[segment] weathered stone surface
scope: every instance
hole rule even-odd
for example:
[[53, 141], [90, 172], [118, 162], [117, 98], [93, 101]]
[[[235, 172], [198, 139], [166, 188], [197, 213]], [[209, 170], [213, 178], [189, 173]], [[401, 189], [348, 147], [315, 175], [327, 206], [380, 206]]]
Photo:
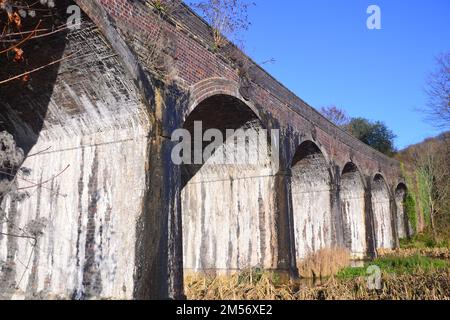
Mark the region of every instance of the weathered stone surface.
[[[250, 136], [246, 150], [235, 146], [236, 134], [226, 141], [202, 167], [188, 183], [183, 190], [182, 197], [184, 256], [184, 269], [190, 271], [200, 271], [227, 272], [241, 270], [253, 267], [260, 267], [268, 269], [276, 269], [277, 246], [275, 233], [274, 200], [274, 176], [269, 155], [253, 153], [249, 148], [258, 144], [258, 135]], [[229, 161], [227, 165], [221, 164], [223, 160]], [[265, 134], [262, 139], [268, 139]], [[253, 164], [244, 164], [248, 161]]]
[[365, 258], [367, 253], [366, 227], [365, 218], [366, 214], [365, 209], [365, 189], [363, 177], [361, 175], [358, 168], [354, 164], [350, 163], [345, 166], [341, 179], [341, 205], [344, 224], [344, 236], [346, 247], [350, 249], [353, 257], [357, 259]]
[[305, 142], [299, 148], [294, 160], [292, 171], [292, 191], [297, 257], [298, 261], [300, 261], [308, 256], [321, 249], [332, 247], [332, 228], [333, 222], [331, 212], [331, 178], [327, 163], [323, 155], [317, 147], [311, 142]]
[[[10, 236], [0, 237], [0, 260], [7, 261], [9, 257], [14, 257], [9, 282], [18, 288], [14, 293], [14, 297], [34, 298], [43, 295], [55, 296], [63, 298], [80, 298], [100, 297], [133, 298], [134, 248], [136, 242], [135, 229], [136, 222], [141, 212], [145, 183], [146, 141], [145, 134], [138, 131], [120, 131], [116, 130], [113, 137], [99, 134], [78, 139], [40, 140], [36, 145], [36, 150], [44, 150], [51, 145], [52, 151], [27, 158], [23, 165], [31, 169], [31, 174], [25, 180], [19, 179], [17, 188], [29, 188], [30, 195], [28, 199], [19, 202], [9, 198], [5, 199], [3, 204], [8, 210], [7, 217], [18, 227], [14, 229], [16, 235], [21, 236], [33, 234], [30, 230], [18, 230], [22, 226], [28, 226], [31, 221], [42, 221], [42, 233], [35, 244], [31, 239]], [[0, 231], [5, 231], [6, 224], [1, 224]]]
[[410, 227], [407, 215], [406, 216], [405, 211], [404, 204], [407, 192], [407, 188], [403, 183], [396, 187], [395, 193], [396, 213], [395, 219], [396, 217], [398, 236], [401, 240], [407, 238], [410, 234]]
[[395, 246], [394, 233], [392, 219], [392, 214], [390, 206], [390, 196], [388, 187], [384, 179], [381, 175], [376, 175], [373, 181], [372, 188], [372, 207], [374, 218], [374, 223], [376, 244], [376, 248], [391, 249]]
[[[147, 138], [151, 128], [146, 108], [140, 101], [140, 97], [134, 84], [122, 67], [120, 60], [94, 25], [85, 18], [82, 29], [57, 37], [54, 42], [37, 44], [44, 47], [52, 46], [55, 41], [64, 43], [64, 55], [76, 55], [60, 63], [54, 82], [45, 83], [54, 87], [48, 91], [47, 102], [39, 98], [40, 91], [35, 89], [33, 79], [28, 87], [12, 92], [16, 84], [0, 88], [2, 95], [0, 102], [2, 119], [27, 152], [28, 156], [22, 166], [30, 169], [30, 176], [19, 175], [16, 188], [27, 190], [30, 196], [22, 201], [7, 196], [1, 205], [6, 209], [8, 222], [0, 224], [0, 231], [8, 235], [0, 235], [0, 260], [7, 263], [8, 272], [2, 273], [1, 293], [3, 297], [24, 298], [52, 297], [76, 299], [98, 297], [132, 298], [134, 287], [136, 224], [141, 213], [146, 186]], [[34, 122], [26, 119], [41, 119], [36, 113], [38, 109], [42, 111], [42, 125], [35, 127]], [[28, 237], [33, 235], [38, 224], [42, 230], [36, 242]]]

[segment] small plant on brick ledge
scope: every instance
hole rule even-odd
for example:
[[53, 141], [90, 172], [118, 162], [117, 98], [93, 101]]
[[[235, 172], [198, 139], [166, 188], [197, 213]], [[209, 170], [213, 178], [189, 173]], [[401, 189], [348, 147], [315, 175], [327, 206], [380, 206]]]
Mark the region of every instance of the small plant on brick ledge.
[[163, 0], [153, 0], [149, 2], [149, 5], [161, 16], [163, 16], [167, 14], [166, 12], [166, 8], [165, 3]]
[[147, 1], [147, 5], [148, 5], [154, 9], [160, 16], [167, 16], [173, 14], [173, 13], [181, 4], [181, 0], [150, 0], [152, 1]]

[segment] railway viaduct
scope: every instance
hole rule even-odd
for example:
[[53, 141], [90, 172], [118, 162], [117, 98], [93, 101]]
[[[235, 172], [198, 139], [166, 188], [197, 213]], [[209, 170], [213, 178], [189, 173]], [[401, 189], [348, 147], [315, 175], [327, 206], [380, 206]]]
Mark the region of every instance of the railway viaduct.
[[[251, 267], [260, 267], [296, 275], [298, 263], [308, 255], [323, 248], [347, 247], [355, 259], [375, 257], [377, 248], [394, 248], [408, 232], [403, 211], [403, 197], [406, 190], [399, 163], [377, 152], [336, 127], [233, 46], [215, 49], [208, 25], [185, 6], [181, 6], [170, 16], [162, 16], [142, 0], [75, 0], [82, 11], [82, 26], [75, 30], [64, 30], [44, 39], [31, 40], [28, 48], [35, 52], [29, 68], [57, 61], [44, 70], [33, 74], [28, 83], [12, 82], [0, 87], [0, 129], [12, 133], [26, 156], [16, 184], [19, 190], [26, 190], [26, 196], [2, 198], [3, 216], [9, 223], [0, 225], [0, 295], [4, 298], [106, 298], [129, 299], [183, 298], [183, 274], [187, 272], [231, 272]], [[269, 146], [258, 158], [258, 164], [221, 165], [214, 161], [217, 152], [203, 165], [175, 165], [170, 157], [177, 142], [170, 138], [175, 129], [184, 128], [192, 132], [196, 121], [201, 121], [204, 128], [230, 129], [253, 128], [260, 134], [265, 130], [279, 130], [278, 139], [267, 138]], [[62, 18], [73, 1], [63, 0], [56, 2]], [[221, 148], [233, 149], [228, 139]], [[1, 69], [0, 78], [6, 78], [8, 70]], [[35, 244], [26, 235], [36, 235]]]

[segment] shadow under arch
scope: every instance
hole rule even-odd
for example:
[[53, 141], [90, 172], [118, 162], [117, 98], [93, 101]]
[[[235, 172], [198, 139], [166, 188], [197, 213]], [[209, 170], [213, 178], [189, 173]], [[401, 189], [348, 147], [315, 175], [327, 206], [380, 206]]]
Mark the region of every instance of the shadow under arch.
[[381, 173], [376, 173], [371, 181], [372, 201], [372, 208], [374, 224], [375, 244], [376, 249], [391, 249], [395, 247], [394, 230], [391, 212], [391, 208], [390, 193], [388, 185], [384, 177]]
[[[268, 269], [276, 268], [275, 262], [277, 249], [273, 242], [275, 230], [274, 203], [273, 199], [274, 178], [272, 166], [269, 135], [258, 116], [245, 102], [235, 96], [219, 93], [208, 97], [200, 102], [186, 118], [183, 128], [190, 133], [190, 162], [183, 164], [181, 169], [182, 181], [181, 203], [183, 226], [183, 248], [184, 266], [186, 273], [193, 272], [219, 273], [236, 271], [253, 267], [262, 267]], [[195, 163], [195, 153], [202, 155], [216, 138], [203, 141], [202, 137], [211, 128], [223, 138], [212, 151], [203, 157], [201, 163]]]
[[365, 198], [365, 185], [363, 176], [356, 164], [352, 162], [348, 162], [345, 166], [341, 174], [340, 185], [340, 196], [343, 219], [344, 237], [344, 242], [346, 246], [351, 252], [353, 259], [362, 259], [366, 257], [367, 253], [366, 225]]
[[407, 214], [405, 211], [405, 203], [408, 191], [407, 187], [405, 183], [401, 182], [397, 186], [395, 190], [396, 214], [397, 230], [399, 239], [403, 239], [411, 237], [412, 230]]
[[291, 170], [291, 183], [294, 227], [296, 256], [297, 264], [309, 255], [321, 249], [332, 246], [332, 230], [333, 223], [332, 214], [331, 195], [332, 181], [328, 163], [321, 149], [313, 142], [308, 140], [302, 143], [297, 149], [292, 161]]

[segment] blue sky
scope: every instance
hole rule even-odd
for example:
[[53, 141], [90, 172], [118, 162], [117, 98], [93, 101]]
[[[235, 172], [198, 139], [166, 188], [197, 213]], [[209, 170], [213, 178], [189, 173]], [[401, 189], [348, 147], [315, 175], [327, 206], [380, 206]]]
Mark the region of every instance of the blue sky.
[[[450, 0], [444, 0], [287, 0], [283, 1], [267, 0], [253, 0], [257, 5], [250, 10], [251, 28], [244, 36], [246, 52], [258, 63], [274, 58], [277, 62], [262, 66], [296, 94], [317, 109], [323, 106], [335, 105], [346, 110], [353, 117], [360, 116], [373, 120], [382, 120], [397, 134], [396, 147], [401, 148], [440, 133], [423, 121], [423, 115], [415, 110], [425, 105], [424, 83], [427, 73], [433, 69], [435, 56], [450, 49]], [[381, 9], [382, 30], [368, 30], [366, 26], [368, 5], [377, 4]]]

